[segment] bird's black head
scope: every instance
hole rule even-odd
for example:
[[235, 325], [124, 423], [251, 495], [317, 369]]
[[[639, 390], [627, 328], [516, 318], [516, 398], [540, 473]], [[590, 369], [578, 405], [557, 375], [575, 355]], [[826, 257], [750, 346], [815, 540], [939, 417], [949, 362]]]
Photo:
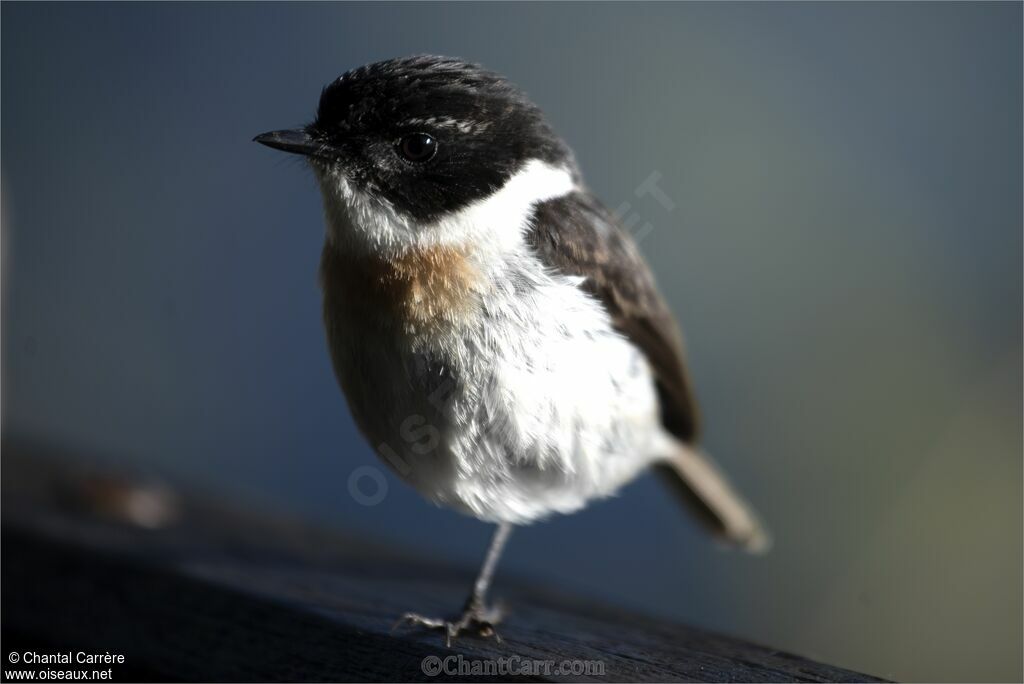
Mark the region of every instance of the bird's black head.
[[433, 56], [418, 56], [374, 63], [348, 72], [323, 89], [315, 121], [299, 131], [276, 131], [258, 136], [256, 141], [282, 150], [308, 155], [320, 173], [337, 173], [354, 191], [388, 203], [396, 211], [417, 220], [430, 220], [457, 210], [496, 191], [529, 160], [536, 159], [555, 165], [572, 166], [570, 151], [552, 131], [539, 109], [503, 77], [462, 60]]

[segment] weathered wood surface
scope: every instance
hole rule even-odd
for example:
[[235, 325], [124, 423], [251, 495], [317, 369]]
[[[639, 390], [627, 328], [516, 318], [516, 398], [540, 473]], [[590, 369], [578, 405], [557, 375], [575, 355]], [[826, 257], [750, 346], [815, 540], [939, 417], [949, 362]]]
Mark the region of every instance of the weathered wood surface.
[[[83, 649], [125, 654], [126, 664], [113, 667], [114, 680], [252, 681], [385, 681], [462, 680], [751, 681], [878, 681], [871, 677], [730, 638], [628, 612], [600, 607], [519, 585], [502, 576], [498, 593], [515, 608], [501, 628], [504, 643], [464, 638], [447, 649], [438, 633], [413, 630], [390, 631], [396, 616], [409, 609], [443, 615], [461, 604], [473, 570], [458, 569], [292, 521], [263, 519], [169, 489], [73, 469], [31, 447], [5, 440], [3, 447], [2, 618], [5, 675], [10, 650]], [[521, 667], [528, 661], [601, 661], [605, 676], [427, 676], [422, 668], [425, 657], [463, 656], [465, 663], [512, 658]]]

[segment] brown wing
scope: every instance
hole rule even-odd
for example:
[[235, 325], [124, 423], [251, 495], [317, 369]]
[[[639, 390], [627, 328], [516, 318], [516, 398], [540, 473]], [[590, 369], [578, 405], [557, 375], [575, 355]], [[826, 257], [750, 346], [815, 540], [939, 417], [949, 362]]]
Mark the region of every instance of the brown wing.
[[655, 467], [658, 473], [683, 504], [720, 539], [750, 551], [764, 551], [769, 543], [769, 536], [753, 510], [733, 488], [725, 477], [695, 445], [699, 435], [698, 413], [684, 359], [681, 337], [672, 315], [657, 289], [651, 272], [632, 239], [609, 211], [586, 193], [575, 194], [539, 205], [529, 239], [537, 255], [549, 268], [565, 274], [585, 277], [584, 288], [601, 301], [610, 314], [615, 327], [643, 352], [654, 371], [663, 424], [669, 432], [686, 444]]
[[565, 274], [585, 277], [584, 288], [604, 304], [616, 328], [642, 351], [655, 373], [663, 423], [668, 431], [684, 442], [695, 443], [699, 435], [699, 416], [684, 358], [681, 336], [670, 311], [657, 290], [652, 273], [629, 235], [610, 212], [588, 193], [579, 192], [540, 204], [528, 238], [537, 255], [548, 267]]

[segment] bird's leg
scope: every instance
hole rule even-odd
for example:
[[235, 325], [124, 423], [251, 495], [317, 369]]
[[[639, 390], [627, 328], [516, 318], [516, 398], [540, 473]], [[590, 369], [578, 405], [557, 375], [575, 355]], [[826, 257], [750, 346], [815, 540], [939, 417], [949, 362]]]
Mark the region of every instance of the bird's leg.
[[498, 608], [487, 608], [486, 603], [486, 594], [492, 581], [493, 575], [506, 542], [513, 527], [507, 523], [501, 523], [496, 530], [490, 545], [482, 567], [463, 608], [463, 613], [458, 624], [464, 628], [475, 624], [483, 628], [480, 632], [485, 636], [497, 636], [492, 627], [502, 619], [502, 611]]
[[487, 591], [491, 583], [496, 566], [513, 527], [508, 523], [500, 523], [494, 534], [482, 567], [459, 617], [448, 620], [424, 617], [415, 613], [405, 613], [394, 627], [407, 623], [445, 631], [446, 645], [450, 646], [453, 639], [463, 633], [472, 632], [480, 636], [494, 638], [501, 641], [494, 627], [502, 618], [502, 610], [495, 608], [487, 608], [485, 601]]

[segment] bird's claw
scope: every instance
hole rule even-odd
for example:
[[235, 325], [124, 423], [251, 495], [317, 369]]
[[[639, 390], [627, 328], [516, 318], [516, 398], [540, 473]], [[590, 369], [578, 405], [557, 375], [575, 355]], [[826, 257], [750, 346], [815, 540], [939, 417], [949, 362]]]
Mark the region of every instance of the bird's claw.
[[498, 608], [488, 609], [478, 606], [468, 606], [459, 618], [449, 620], [427, 617], [412, 612], [403, 614], [392, 627], [392, 633], [401, 626], [407, 624], [429, 629], [444, 630], [446, 647], [451, 647], [452, 641], [463, 634], [468, 634], [485, 638], [494, 638], [499, 645], [503, 641], [494, 626], [503, 618], [503, 611]]

